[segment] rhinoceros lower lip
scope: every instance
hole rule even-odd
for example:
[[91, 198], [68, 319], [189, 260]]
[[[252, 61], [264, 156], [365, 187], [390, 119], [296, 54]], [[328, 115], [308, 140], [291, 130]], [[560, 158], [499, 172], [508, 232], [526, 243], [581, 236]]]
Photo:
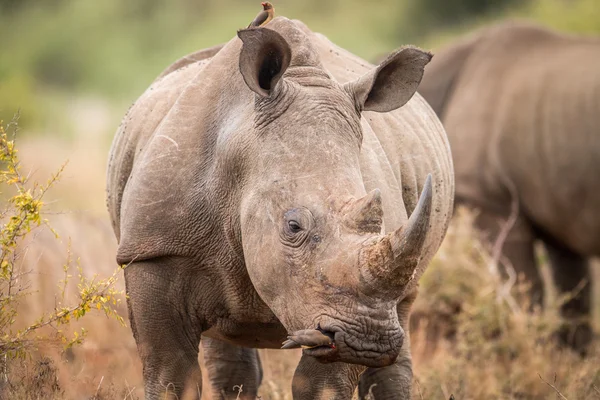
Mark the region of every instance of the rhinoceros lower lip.
[[324, 358], [328, 359], [334, 357], [338, 350], [335, 346], [335, 344], [330, 345], [311, 347], [308, 348], [304, 346], [303, 350], [303, 354], [314, 357], [319, 358]]

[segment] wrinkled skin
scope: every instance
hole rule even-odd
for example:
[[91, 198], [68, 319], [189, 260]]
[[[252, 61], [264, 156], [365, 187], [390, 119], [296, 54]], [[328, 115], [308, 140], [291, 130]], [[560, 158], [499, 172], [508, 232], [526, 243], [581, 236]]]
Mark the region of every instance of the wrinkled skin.
[[497, 240], [501, 228], [512, 213], [517, 218], [504, 243], [503, 254], [513, 267], [531, 283], [531, 293], [534, 305], [543, 304], [543, 285], [534, 254], [534, 241], [541, 240], [546, 248], [559, 292], [575, 291], [576, 295], [561, 308], [564, 316], [573, 321], [560, 332], [561, 338], [582, 352], [592, 336], [589, 323], [591, 292], [587, 258], [600, 254], [600, 180], [596, 177], [600, 166], [600, 147], [597, 134], [600, 119], [600, 39], [568, 36], [527, 24], [511, 22], [479, 31], [441, 50], [427, 67], [419, 91], [432, 106], [444, 124], [451, 144], [456, 172], [456, 202], [481, 210], [477, 222], [489, 241]]
[[119, 243], [117, 261], [124, 264], [130, 322], [142, 361], [147, 400], [161, 398], [167, 392], [180, 398], [187, 386], [192, 397], [198, 396], [202, 386], [197, 347], [202, 344], [214, 398], [235, 398], [234, 385], [243, 385], [242, 399], [254, 399], [263, 376], [256, 348], [280, 348], [289, 335], [306, 347], [292, 383], [294, 399], [349, 399], [358, 385], [363, 396], [374, 383], [376, 399], [410, 398], [412, 375], [407, 321], [419, 279], [443, 239], [453, 207], [453, 170], [445, 133], [434, 112], [415, 91], [431, 55], [411, 47], [401, 48], [376, 68], [341, 49], [300, 23], [279, 16], [263, 28], [243, 30], [227, 44], [190, 55], [167, 69], [129, 110], [114, 140], [108, 171], [108, 206]]

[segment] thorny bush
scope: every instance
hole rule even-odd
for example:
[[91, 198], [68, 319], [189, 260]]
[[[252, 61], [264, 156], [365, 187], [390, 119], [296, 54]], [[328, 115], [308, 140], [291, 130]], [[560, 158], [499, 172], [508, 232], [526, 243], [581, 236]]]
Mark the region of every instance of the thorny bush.
[[62, 269], [64, 278], [57, 283], [55, 305], [52, 310], [38, 317], [34, 322], [23, 327], [17, 327], [18, 307], [21, 302], [36, 295], [29, 288], [31, 271], [24, 270], [20, 262], [25, 250], [19, 246], [36, 228], [47, 227], [58, 237], [43, 217], [44, 195], [57, 181], [65, 166], [64, 165], [43, 184], [31, 180], [29, 176], [22, 173], [15, 141], [18, 126], [16, 116], [12, 122], [6, 125], [0, 120], [0, 191], [4, 205], [0, 209], [0, 364], [2, 376], [0, 378], [4, 384], [9, 375], [7, 369], [12, 360], [29, 357], [41, 342], [61, 344], [67, 348], [81, 343], [86, 334], [85, 328], [73, 332], [70, 328], [70, 322], [80, 319], [93, 310], [103, 313], [108, 317], [113, 318], [124, 324], [123, 318], [115, 311], [124, 293], [115, 289], [115, 283], [119, 272], [118, 268], [110, 277], [102, 279], [96, 276], [90, 279], [86, 278], [81, 267], [77, 266], [77, 295], [75, 300], [68, 302], [65, 297], [68, 280], [73, 277], [70, 273], [72, 263], [69, 255], [62, 266], [55, 266]]

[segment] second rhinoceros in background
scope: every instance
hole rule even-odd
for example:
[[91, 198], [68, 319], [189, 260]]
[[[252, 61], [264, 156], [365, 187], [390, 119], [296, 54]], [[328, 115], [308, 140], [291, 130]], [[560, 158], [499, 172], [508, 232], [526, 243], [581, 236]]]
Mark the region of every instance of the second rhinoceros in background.
[[562, 34], [525, 23], [509, 22], [484, 29], [461, 39], [441, 50], [427, 67], [419, 91], [432, 106], [444, 124], [450, 140], [456, 172], [456, 202], [480, 209], [476, 223], [494, 242], [508, 221], [512, 226], [503, 244], [503, 254], [513, 267], [531, 283], [531, 293], [534, 304], [543, 304], [543, 285], [534, 250], [534, 242], [541, 239], [548, 253], [556, 285], [561, 293], [573, 291], [572, 296], [562, 307], [563, 314], [569, 321], [561, 333], [562, 339], [583, 350], [592, 336], [590, 327], [591, 287], [587, 259], [600, 253], [600, 48], [600, 39]]

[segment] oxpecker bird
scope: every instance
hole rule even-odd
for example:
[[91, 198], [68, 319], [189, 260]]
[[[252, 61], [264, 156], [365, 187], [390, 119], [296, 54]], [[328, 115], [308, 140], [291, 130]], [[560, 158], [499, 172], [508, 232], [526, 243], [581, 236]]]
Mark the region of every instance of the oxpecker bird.
[[333, 340], [333, 335], [329, 333], [323, 333], [319, 326], [318, 329], [311, 329], [298, 331], [288, 337], [281, 348], [284, 349], [298, 348], [309, 349], [323, 346], [335, 348], [335, 344]]
[[263, 11], [260, 12], [250, 24], [247, 28], [253, 27], [257, 27], [262, 26], [266, 24], [274, 18], [274, 9], [273, 5], [269, 2], [262, 2], [261, 4], [263, 7]]

